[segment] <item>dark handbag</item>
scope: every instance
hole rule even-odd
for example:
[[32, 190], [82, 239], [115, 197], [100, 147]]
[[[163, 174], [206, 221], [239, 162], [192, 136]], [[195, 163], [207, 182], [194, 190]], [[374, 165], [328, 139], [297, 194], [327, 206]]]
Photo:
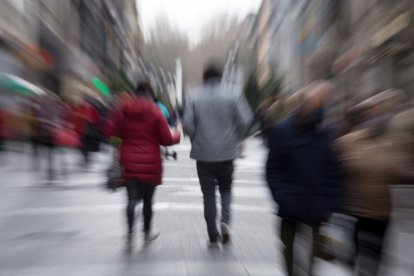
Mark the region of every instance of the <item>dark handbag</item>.
[[100, 141], [102, 137], [102, 134], [99, 125], [98, 125], [91, 123], [87, 123], [86, 127], [85, 128], [85, 133], [84, 135], [86, 139]]
[[82, 148], [84, 151], [93, 152], [98, 152], [100, 149], [100, 144], [102, 140], [102, 134], [99, 126], [91, 123], [88, 123], [85, 128], [85, 132], [82, 138]]

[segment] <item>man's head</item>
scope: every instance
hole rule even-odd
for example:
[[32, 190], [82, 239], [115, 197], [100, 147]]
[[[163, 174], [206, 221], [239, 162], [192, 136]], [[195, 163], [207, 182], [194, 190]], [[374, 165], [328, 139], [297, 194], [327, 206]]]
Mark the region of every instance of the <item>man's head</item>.
[[329, 81], [321, 80], [313, 83], [306, 87], [301, 94], [301, 102], [298, 114], [301, 125], [307, 129], [314, 129], [318, 124], [322, 122], [323, 118], [323, 108], [328, 101], [333, 89], [333, 85]]
[[304, 90], [301, 94], [301, 105], [300, 110], [301, 114], [305, 116], [319, 109], [323, 108], [328, 101], [333, 89], [333, 87], [331, 83], [327, 81], [321, 80], [322, 81], [317, 81], [311, 84], [307, 87]]
[[203, 82], [207, 82], [213, 80], [221, 80], [222, 76], [222, 69], [216, 64], [210, 63], [204, 68], [203, 77]]

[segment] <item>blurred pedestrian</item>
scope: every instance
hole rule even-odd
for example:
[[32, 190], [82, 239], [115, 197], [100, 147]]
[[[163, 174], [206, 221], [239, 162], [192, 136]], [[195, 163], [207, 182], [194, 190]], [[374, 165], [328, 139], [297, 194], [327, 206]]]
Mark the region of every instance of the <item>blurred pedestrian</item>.
[[0, 102], [0, 165], [2, 165], [6, 164], [5, 155], [4, 156], [5, 148], [5, 144], [7, 129], [7, 114], [6, 109], [2, 102]]
[[[6, 113], [2, 103], [0, 103], [0, 152], [3, 152], [4, 148], [4, 143], [6, 136], [5, 138], [6, 130], [6, 117], [5, 115]], [[2, 161], [0, 158], [0, 162]]]
[[180, 130], [171, 132], [168, 126], [166, 119], [153, 100], [154, 93], [149, 83], [145, 81], [139, 81], [135, 92], [135, 96], [129, 101], [123, 102], [120, 107], [116, 110], [107, 132], [108, 136], [115, 136], [121, 138], [120, 155], [120, 162], [123, 168], [123, 177], [126, 183], [128, 198], [128, 202], [126, 211], [128, 226], [128, 239], [130, 242], [134, 234], [135, 216], [135, 210], [136, 204], [143, 199], [143, 207], [144, 225], [143, 229], [145, 241], [150, 241], [155, 239], [159, 236], [158, 232], [152, 230], [151, 225], [153, 211], [152, 208], [152, 201], [156, 186], [162, 184], [162, 161], [160, 151], [160, 146], [169, 146], [179, 143], [180, 139]]
[[98, 111], [96, 107], [90, 103], [83, 99], [77, 108], [76, 112], [78, 117], [76, 126], [75, 127], [79, 136], [81, 139], [81, 143], [80, 150], [83, 158], [83, 162], [81, 163], [83, 168], [88, 168], [90, 164], [90, 154], [93, 152], [98, 152], [100, 148], [100, 144], [102, 137], [100, 120], [100, 116]]
[[392, 97], [385, 97], [389, 91], [366, 100], [357, 107], [362, 115], [357, 126], [348, 134], [338, 140], [337, 145], [341, 155], [346, 178], [346, 212], [357, 219], [355, 235], [355, 255], [350, 263], [357, 273], [356, 275], [364, 275], [373, 276], [378, 275], [379, 265], [383, 254], [383, 244], [390, 218], [392, 205], [390, 185], [400, 181], [411, 173], [412, 166], [403, 168], [401, 164], [406, 164], [403, 159], [406, 151], [403, 135], [389, 133], [389, 121], [392, 117], [392, 107], [390, 103]]
[[61, 172], [62, 176], [68, 176], [69, 172], [69, 168], [67, 160], [68, 153], [75, 149], [78, 150], [81, 145], [81, 140], [78, 134], [75, 130], [75, 124], [76, 116], [73, 111], [73, 107], [72, 103], [68, 102], [61, 102], [62, 110], [60, 122], [58, 126], [54, 130], [54, 140], [55, 144], [58, 149], [61, 165]]
[[[215, 248], [220, 240], [225, 244], [230, 241], [230, 229], [229, 231], [231, 194], [234, 166], [233, 162], [240, 154], [240, 146], [252, 118], [251, 111], [243, 95], [239, 94], [236, 96], [221, 83], [222, 72], [218, 67], [211, 65], [206, 68], [203, 75], [204, 84], [187, 100], [184, 113], [183, 124], [184, 131], [190, 138], [192, 146], [190, 157], [197, 161], [197, 169], [204, 202], [204, 215], [206, 222], [210, 245]], [[221, 196], [221, 237], [217, 229], [216, 218], [216, 186], [218, 185]]]
[[266, 168], [266, 178], [272, 195], [278, 206], [278, 214], [281, 219], [281, 239], [284, 246], [284, 256], [288, 275], [295, 275], [294, 270], [294, 239], [300, 224], [304, 224], [312, 228], [313, 238], [313, 246], [308, 275], [312, 275], [314, 256], [322, 257], [321, 251], [318, 245], [318, 229], [321, 223], [327, 220], [330, 214], [341, 210], [341, 198], [342, 194], [340, 173], [336, 155], [333, 150], [334, 141], [330, 136], [329, 132], [321, 126], [323, 118], [323, 108], [326, 103], [332, 88], [331, 84], [325, 81], [319, 81], [302, 92], [298, 110], [289, 117], [274, 127], [270, 129], [268, 141], [269, 153]]
[[53, 134], [55, 129], [59, 126], [62, 113], [62, 107], [56, 95], [46, 95], [38, 100], [38, 105], [34, 106], [33, 113], [34, 117], [32, 122], [33, 124], [33, 134], [32, 143], [33, 147], [34, 167], [37, 171], [39, 163], [41, 163], [39, 159], [44, 153], [47, 161], [47, 173], [49, 184], [55, 179], [54, 155], [56, 146]]

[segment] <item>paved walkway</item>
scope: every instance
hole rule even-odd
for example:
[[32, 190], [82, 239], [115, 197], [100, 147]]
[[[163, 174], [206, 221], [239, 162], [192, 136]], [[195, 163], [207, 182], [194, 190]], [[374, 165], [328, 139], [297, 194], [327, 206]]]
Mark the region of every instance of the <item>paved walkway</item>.
[[[94, 157], [96, 164], [88, 171], [81, 170], [76, 166], [80, 158], [76, 152], [65, 153], [68, 176], [46, 187], [43, 171], [32, 171], [30, 159], [25, 155], [14, 153], [7, 156], [8, 164], [0, 167], [1, 180], [0, 187], [1, 198], [0, 203], [0, 275], [146, 275], [238, 275], [284, 275], [281, 260], [281, 245], [276, 236], [278, 225], [277, 217], [273, 213], [274, 208], [263, 179], [263, 165], [266, 157], [265, 150], [257, 140], [251, 140], [246, 147], [246, 158], [237, 161], [236, 178], [234, 186], [233, 217], [232, 229], [234, 242], [231, 247], [208, 251], [206, 229], [202, 211], [202, 199], [194, 162], [188, 159], [189, 147], [188, 141], [174, 148], [179, 152], [179, 161], [166, 161], [164, 185], [156, 191], [154, 226], [161, 231], [161, 237], [150, 245], [143, 244], [140, 234], [136, 239], [132, 253], [128, 254], [125, 249], [124, 191], [113, 193], [102, 190], [103, 172], [109, 161], [109, 154], [99, 154]], [[319, 262], [320, 275], [335, 276], [348, 275], [345, 270], [334, 264]], [[300, 246], [306, 245], [306, 238], [299, 238]]]

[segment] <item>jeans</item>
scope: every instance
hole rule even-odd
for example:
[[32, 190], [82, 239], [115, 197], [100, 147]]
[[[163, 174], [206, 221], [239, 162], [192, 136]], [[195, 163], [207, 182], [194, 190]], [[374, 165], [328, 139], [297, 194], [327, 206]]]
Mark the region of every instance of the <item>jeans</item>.
[[216, 222], [216, 186], [218, 186], [221, 197], [221, 222], [229, 225], [230, 217], [231, 189], [234, 169], [233, 161], [215, 162], [205, 162], [197, 161], [197, 170], [201, 188], [203, 194], [204, 210], [204, 217], [206, 221], [209, 238], [211, 242], [216, 242], [218, 237], [218, 232]]
[[155, 189], [155, 186], [148, 184], [142, 183], [137, 180], [130, 180], [127, 184], [127, 188], [128, 202], [126, 211], [128, 224], [128, 230], [130, 234], [133, 231], [135, 219], [135, 207], [137, 203], [143, 200], [143, 211], [144, 223], [143, 232], [149, 232], [151, 228], [152, 212], [153, 214], [152, 207], [152, 201]]

